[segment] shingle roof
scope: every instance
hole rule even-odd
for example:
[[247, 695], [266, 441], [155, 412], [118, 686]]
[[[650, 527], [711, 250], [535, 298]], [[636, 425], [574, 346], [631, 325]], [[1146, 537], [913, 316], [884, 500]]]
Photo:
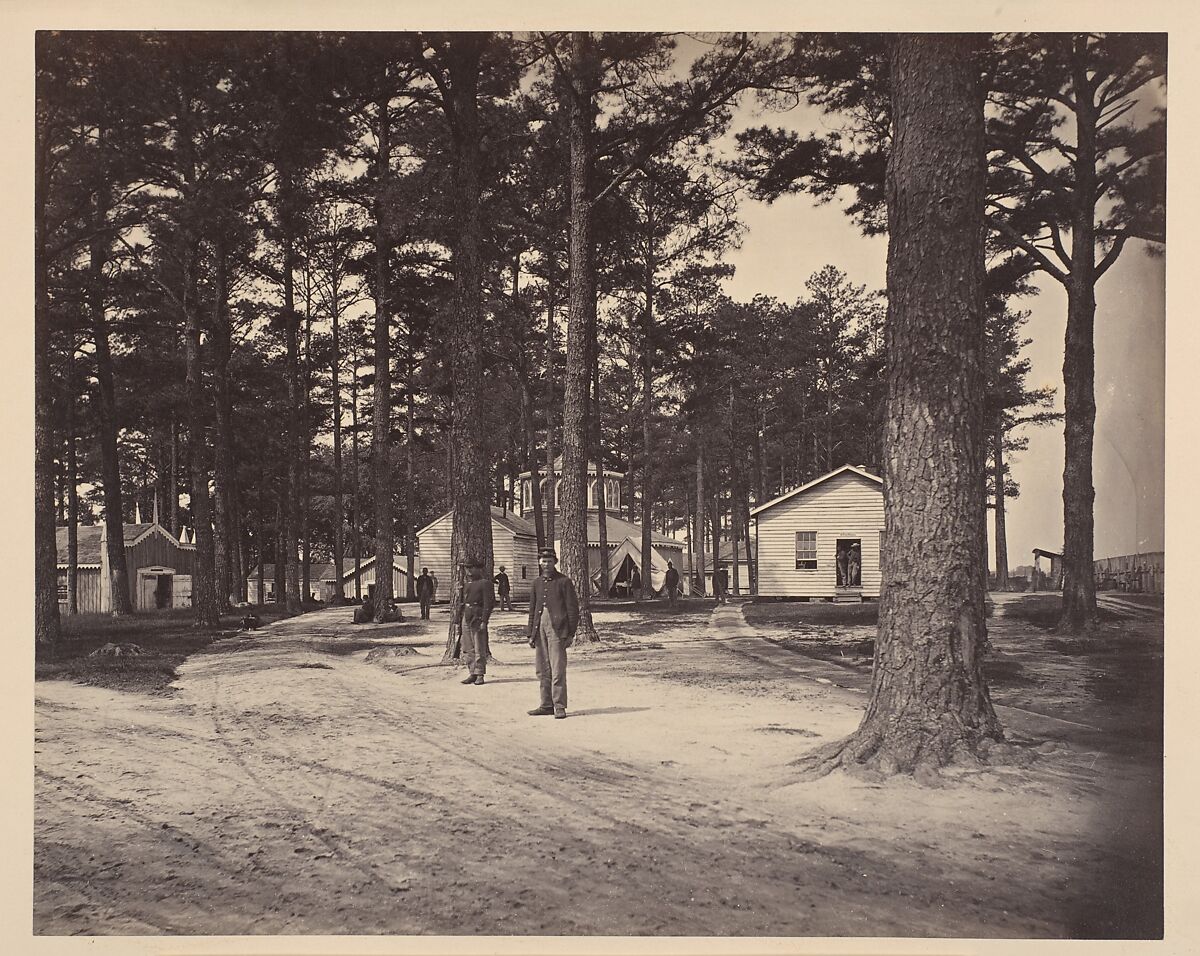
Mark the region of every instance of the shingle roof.
[[[102, 545], [103, 525], [79, 525], [77, 531], [77, 564], [82, 565], [100, 565], [102, 560]], [[132, 523], [123, 525], [123, 540], [127, 547], [155, 526], [151, 523]], [[56, 527], [56, 546], [59, 566], [65, 566], [67, 562], [68, 542], [68, 526]]]

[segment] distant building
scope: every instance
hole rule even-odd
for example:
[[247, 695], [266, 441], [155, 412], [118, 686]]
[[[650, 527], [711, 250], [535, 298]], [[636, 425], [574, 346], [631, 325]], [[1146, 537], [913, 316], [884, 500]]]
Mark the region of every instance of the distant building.
[[[640, 585], [642, 526], [620, 518], [621, 498], [620, 482], [625, 474], [606, 470], [602, 481], [595, 463], [588, 463], [586, 526], [589, 574], [593, 593], [598, 593], [601, 575], [599, 506], [602, 493], [605, 506], [605, 528], [609, 557], [609, 596], [626, 594], [636, 585]], [[652, 531], [651, 536], [651, 586], [656, 592], [664, 588], [667, 562], [671, 561], [680, 572], [682, 585], [687, 589], [687, 578], [683, 570], [684, 543]], [[562, 559], [561, 520], [561, 478], [562, 456], [554, 462], [554, 475], [540, 477], [540, 487], [544, 510], [551, 501], [555, 517], [555, 539], [552, 546]], [[519, 475], [518, 513], [531, 527], [534, 515], [531, 471]]]
[[[511, 596], [517, 600], [525, 600], [530, 596], [533, 580], [538, 573], [536, 532], [533, 525], [516, 514], [492, 505], [493, 574], [504, 564], [511, 586]], [[451, 557], [454, 512], [449, 511], [432, 522], [418, 532], [418, 561], [415, 565], [415, 571], [418, 575], [423, 566], [438, 578], [437, 600], [447, 602], [450, 598], [454, 578]]]
[[[1032, 576], [1030, 580], [1030, 591], [1061, 590], [1063, 585], [1063, 562], [1061, 553], [1035, 548], [1032, 553], [1034, 558]], [[1043, 565], [1043, 558], [1047, 564]]]
[[[358, 593], [365, 599], [374, 600], [376, 581], [376, 556], [361, 558], [358, 569], [359, 581]], [[393, 558], [392, 573], [392, 595], [394, 600], [405, 599], [407, 592], [407, 573], [406, 566], [407, 558], [402, 553], [396, 553]], [[355, 581], [356, 570], [354, 560], [352, 557], [343, 559], [342, 591], [346, 600], [353, 600], [356, 594]], [[334, 564], [321, 566], [325, 569], [320, 580], [321, 600], [331, 604], [336, 592], [336, 581]]]
[[881, 588], [880, 554], [884, 529], [883, 480], [858, 466], [845, 465], [751, 510], [757, 528], [756, 551], [759, 595], [854, 601], [878, 598]]
[[[195, 560], [195, 545], [182, 543], [156, 522], [123, 525], [123, 534], [130, 600], [136, 611], [190, 606], [192, 577]], [[77, 604], [79, 613], [110, 613], [112, 608], [106, 524], [77, 527]], [[67, 614], [68, 542], [68, 527], [56, 528], [58, 598], [60, 613]]]
[[[263, 582], [265, 594], [264, 600], [260, 602], [258, 592], [259, 570], [257, 565], [252, 568], [246, 577], [247, 589], [247, 602], [252, 603], [271, 603], [276, 601], [275, 586], [275, 564], [263, 564]], [[326, 600], [320, 585], [323, 578], [332, 576], [333, 564], [313, 563], [310, 567], [310, 591], [308, 599], [313, 601]], [[301, 570], [301, 584], [303, 579]]]

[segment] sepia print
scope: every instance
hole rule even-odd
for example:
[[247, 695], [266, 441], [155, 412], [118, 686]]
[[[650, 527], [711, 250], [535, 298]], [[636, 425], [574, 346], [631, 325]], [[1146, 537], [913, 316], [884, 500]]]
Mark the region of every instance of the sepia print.
[[35, 38], [34, 183], [35, 648], [32, 933], [36, 936], [808, 937], [1160, 940], [1164, 938], [1164, 434], [1167, 34], [1159, 32], [110, 31], [41, 29]]

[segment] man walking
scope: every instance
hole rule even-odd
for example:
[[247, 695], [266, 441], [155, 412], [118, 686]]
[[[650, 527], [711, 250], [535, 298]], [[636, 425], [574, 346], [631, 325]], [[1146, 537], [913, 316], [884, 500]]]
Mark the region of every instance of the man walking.
[[489, 655], [489, 639], [487, 627], [495, 602], [491, 581], [485, 578], [482, 563], [473, 562], [466, 564], [469, 579], [463, 589], [462, 604], [462, 644], [469, 670], [468, 676], [461, 683], [481, 685], [485, 683], [486, 662]]
[[505, 566], [502, 565], [493, 580], [496, 587], [496, 591], [499, 598], [501, 610], [513, 611], [510, 596], [511, 590], [509, 578], [505, 572]]
[[433, 601], [434, 589], [433, 578], [428, 574], [428, 569], [423, 567], [420, 574], [415, 583], [415, 591], [420, 604], [421, 619], [430, 620], [430, 607]]
[[665, 576], [665, 586], [670, 607], [676, 607], [676, 601], [678, 593], [680, 577], [678, 572], [674, 567], [672, 562], [668, 559], [667, 566], [667, 570]]
[[557, 719], [565, 719], [567, 704], [566, 668], [566, 651], [573, 643], [579, 619], [578, 597], [572, 580], [556, 570], [557, 557], [553, 549], [544, 549], [539, 552], [540, 575], [534, 582], [528, 621], [530, 646], [535, 648], [535, 667], [540, 685], [540, 707], [528, 712], [532, 716], [553, 715]]

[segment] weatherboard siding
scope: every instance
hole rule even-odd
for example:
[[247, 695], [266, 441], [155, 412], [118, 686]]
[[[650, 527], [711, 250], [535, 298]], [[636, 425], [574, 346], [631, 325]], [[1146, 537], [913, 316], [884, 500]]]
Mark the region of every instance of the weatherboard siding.
[[[524, 601], [528, 599], [537, 570], [537, 547], [535, 538], [515, 532], [493, 517], [492, 521], [493, 575], [504, 564], [510, 581], [512, 599]], [[439, 601], [450, 601], [453, 572], [451, 561], [452, 515], [448, 514], [430, 524], [419, 534], [419, 552], [421, 560], [417, 572], [424, 566], [437, 576], [439, 584], [437, 595]], [[525, 579], [521, 575], [522, 567], [526, 568]]]
[[[843, 473], [770, 508], [758, 515], [758, 542], [759, 594], [765, 596], [784, 596], [830, 598], [836, 594], [836, 543], [839, 538], [857, 538], [861, 540], [862, 566], [862, 593], [864, 597], [878, 597], [881, 585], [879, 538], [884, 525], [882, 485], [853, 473]], [[817, 570], [796, 570], [795, 565], [795, 537], [800, 530], [816, 532]]]

